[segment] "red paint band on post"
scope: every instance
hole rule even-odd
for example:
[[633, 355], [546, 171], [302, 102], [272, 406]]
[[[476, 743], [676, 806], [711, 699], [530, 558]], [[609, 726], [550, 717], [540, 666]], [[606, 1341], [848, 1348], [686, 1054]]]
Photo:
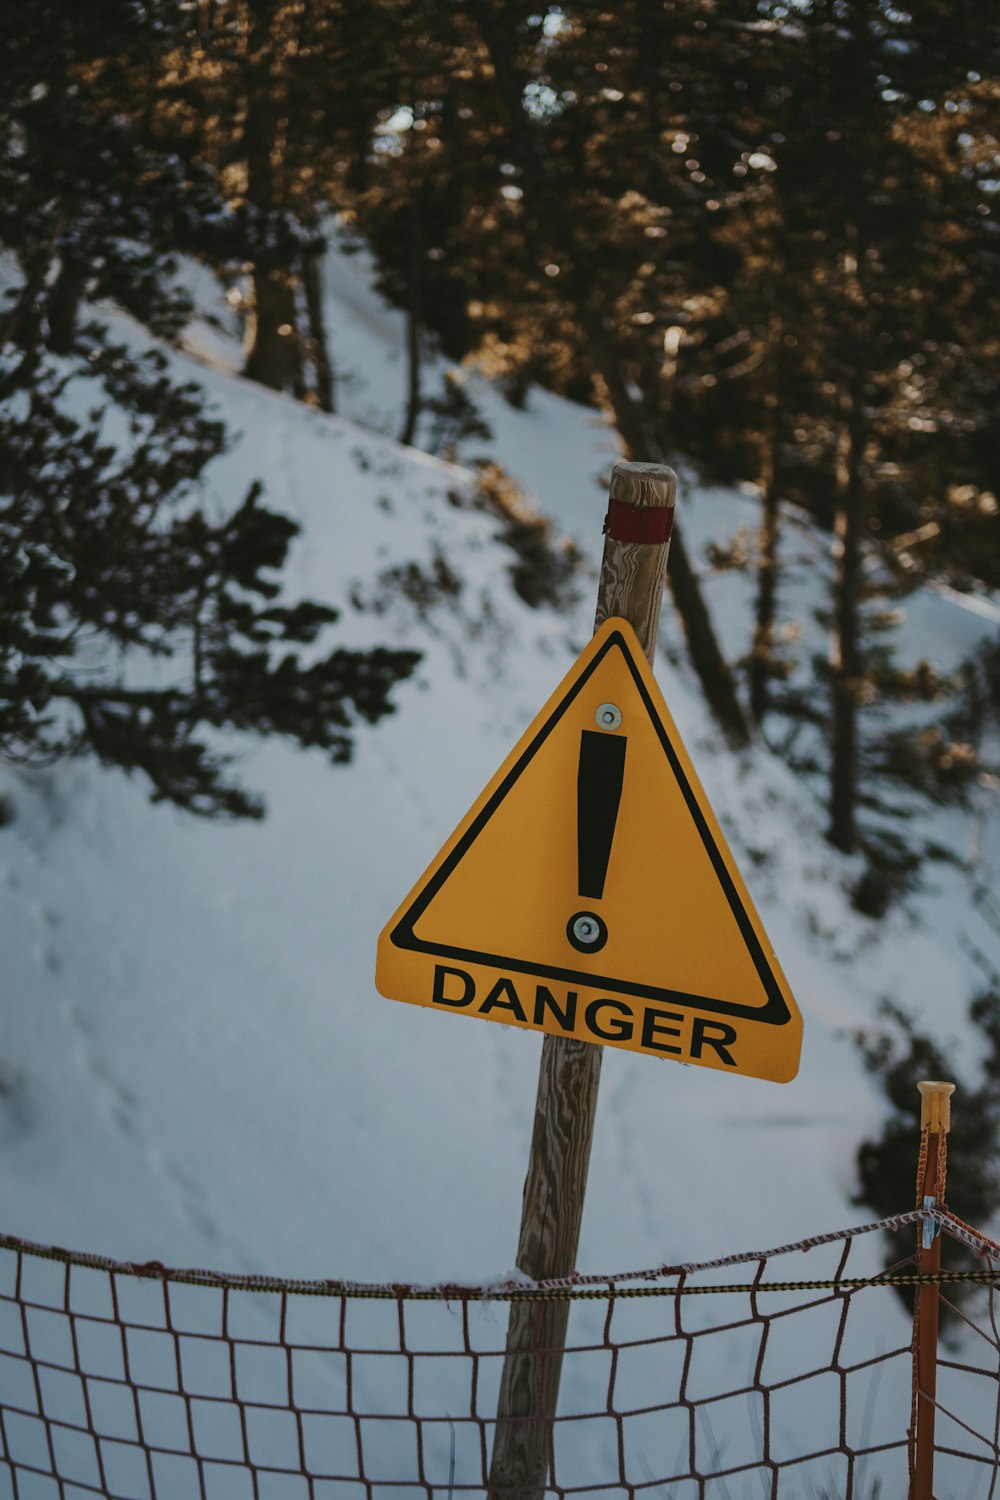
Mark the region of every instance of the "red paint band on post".
[[665, 544], [671, 537], [674, 506], [638, 507], [628, 502], [611, 498], [603, 530], [611, 539], [630, 543]]

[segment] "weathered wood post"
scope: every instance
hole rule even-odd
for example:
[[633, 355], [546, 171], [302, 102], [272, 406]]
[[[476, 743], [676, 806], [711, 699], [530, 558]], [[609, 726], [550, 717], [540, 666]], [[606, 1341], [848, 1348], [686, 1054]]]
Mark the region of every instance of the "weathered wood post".
[[[934, 1283], [918, 1285], [914, 1319], [914, 1398], [910, 1500], [933, 1500], [937, 1357], [940, 1286]], [[950, 1082], [923, 1081], [917, 1084], [921, 1095], [921, 1142], [917, 1189], [917, 1206], [932, 1209], [943, 1201], [947, 1158], [947, 1136], [950, 1126], [950, 1097], [956, 1086]], [[941, 1267], [941, 1240], [939, 1228], [928, 1220], [919, 1225], [917, 1264], [920, 1275], [938, 1273]]]
[[[565, 1277], [575, 1269], [603, 1051], [599, 1045], [546, 1034], [543, 1043], [532, 1144], [525, 1186], [517, 1265], [527, 1275], [536, 1280]], [[511, 1306], [490, 1476], [491, 1498], [516, 1493], [523, 1500], [541, 1500], [546, 1484], [552, 1418], [555, 1413], [570, 1304], [566, 1301], [513, 1302]], [[654, 657], [677, 484], [676, 474], [663, 464], [623, 463], [613, 468], [595, 624], [595, 631], [610, 617], [621, 617], [633, 626], [649, 661]]]

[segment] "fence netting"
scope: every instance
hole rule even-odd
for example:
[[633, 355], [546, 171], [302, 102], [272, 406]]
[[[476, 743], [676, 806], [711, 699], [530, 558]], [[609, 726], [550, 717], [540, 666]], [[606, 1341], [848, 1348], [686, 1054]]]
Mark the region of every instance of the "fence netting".
[[[132, 1500], [363, 1500], [486, 1495], [510, 1300], [572, 1299], [558, 1413], [547, 1425], [550, 1496], [653, 1496], [676, 1500], [889, 1500], [907, 1495], [912, 1394], [911, 1325], [901, 1299], [882, 1282], [915, 1275], [909, 1260], [881, 1273], [882, 1231], [922, 1222], [920, 1210], [876, 1224], [714, 1262], [554, 1283], [435, 1287], [293, 1282], [128, 1265], [0, 1238], [0, 1495], [35, 1500], [100, 1495]], [[938, 1209], [944, 1235], [976, 1253], [976, 1271], [953, 1272], [964, 1284], [942, 1286], [942, 1303], [959, 1306], [941, 1349], [937, 1398], [937, 1496], [989, 1500], [997, 1493], [1000, 1428], [1000, 1248]]]

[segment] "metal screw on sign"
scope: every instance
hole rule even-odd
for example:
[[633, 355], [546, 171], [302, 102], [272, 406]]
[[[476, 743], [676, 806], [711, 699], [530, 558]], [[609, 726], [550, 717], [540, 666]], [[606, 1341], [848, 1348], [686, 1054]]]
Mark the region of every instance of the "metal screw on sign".
[[599, 728], [610, 731], [619, 728], [622, 722], [622, 714], [617, 705], [610, 703], [603, 703], [598, 708], [595, 715], [595, 720]]
[[590, 912], [580, 912], [570, 919], [567, 929], [567, 935], [572, 945], [581, 952], [597, 952], [607, 943], [608, 933], [607, 926], [597, 914]]

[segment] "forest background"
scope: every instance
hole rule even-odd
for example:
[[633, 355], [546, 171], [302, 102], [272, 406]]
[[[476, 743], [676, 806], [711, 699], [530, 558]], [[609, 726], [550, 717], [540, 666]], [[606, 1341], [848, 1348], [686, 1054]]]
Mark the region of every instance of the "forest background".
[[[1000, 701], [1000, 654], [991, 649], [946, 675], [929, 663], [897, 667], [892, 646], [900, 599], [919, 583], [996, 590], [999, 348], [1000, 19], [991, 3], [926, 0], [909, 11], [877, 0], [631, 0], [551, 6], [447, 0], [40, 0], [0, 19], [0, 241], [18, 269], [0, 316], [0, 538], [0, 732], [7, 755], [32, 762], [80, 752], [146, 775], [156, 795], [205, 816], [254, 816], [261, 808], [232, 781], [212, 734], [226, 727], [283, 735], [349, 759], [354, 719], [378, 720], [418, 658], [411, 650], [315, 650], [337, 623], [330, 603], [278, 604], [269, 572], [282, 565], [295, 529], [253, 488], [230, 514], [212, 517], [196, 498], [199, 475], [227, 441], [196, 388], [171, 382], [163, 358], [115, 343], [99, 310], [112, 301], [163, 340], [177, 339], [190, 313], [177, 258], [194, 257], [214, 268], [246, 322], [246, 376], [328, 412], [337, 410], [338, 331], [322, 322], [321, 253], [332, 232], [371, 246], [383, 292], [407, 313], [409, 398], [399, 437], [449, 457], [482, 428], [460, 380], [430, 390], [426, 366], [432, 348], [497, 380], [517, 405], [538, 385], [605, 411], [628, 458], [661, 461], [683, 452], [713, 477], [757, 486], [760, 528], [715, 551], [713, 566], [749, 569], [756, 582], [746, 658], [726, 661], [681, 526], [672, 543], [669, 582], [693, 666], [721, 733], [736, 748], [760, 734], [824, 794], [830, 842], [865, 859], [852, 893], [857, 909], [877, 918], [934, 856], [913, 816], [922, 799], [962, 799], [991, 772], [984, 749]], [[829, 535], [835, 564], [824, 612], [830, 650], [797, 671], [798, 623], [782, 606], [782, 516], [794, 504]], [[502, 471], [481, 466], [483, 500], [506, 514], [530, 565], [521, 586], [549, 599], [560, 589], [560, 567]], [[94, 421], [69, 416], [64, 394], [91, 390]], [[95, 418], [116, 408], [115, 442]]]
[[[458, 387], [432, 397], [421, 386], [421, 349], [433, 338], [453, 359], [474, 361], [523, 403], [532, 381], [607, 410], [629, 456], [655, 461], [685, 451], [719, 478], [752, 480], [761, 490], [761, 534], [731, 559], [758, 572], [753, 641], [741, 684], [719, 650], [682, 535], [674, 541], [669, 580], [706, 695], [730, 740], [745, 743], [754, 722], [775, 737], [806, 717], [820, 733], [809, 742], [827, 765], [830, 839], [844, 851], [866, 839], [885, 883], [908, 862], [889, 833], [862, 825], [881, 778], [901, 776], [943, 793], [975, 773], [975, 705], [889, 741], [865, 733], [886, 697], [948, 701], [959, 684], [891, 668], [892, 599], [918, 577], [997, 586], [998, 338], [998, 20], [990, 5], [921, 4], [912, 14], [871, 0], [789, 5], [766, 0], [559, 6], [332, 0], [37, 4], [5, 20], [1, 239], [17, 256], [24, 284], [2, 318], [3, 391], [40, 405], [73, 360], [116, 386], [115, 397], [185, 437], [145, 480], [147, 504], [189, 481], [223, 439], [123, 360], [107, 360], [99, 327], [83, 310], [109, 296], [160, 334], [178, 331], [184, 300], [170, 278], [172, 253], [197, 253], [230, 277], [247, 317], [247, 375], [334, 410], [338, 331], [322, 327], [318, 281], [324, 227], [334, 212], [373, 246], [385, 291], [409, 313], [410, 399], [401, 437], [410, 442], [429, 403], [451, 427], [473, 424]], [[780, 498], [802, 505], [834, 537], [837, 565], [829, 607], [831, 650], [808, 700], [782, 692], [791, 623], [780, 613]], [[75, 694], [84, 736], [113, 757], [131, 705], [104, 701]], [[15, 462], [39, 474], [65, 432], [24, 439], [5, 431]], [[187, 773], [158, 767], [152, 779], [173, 796]], [[183, 732], [164, 728], [159, 753], [182, 757]], [[35, 736], [8, 699], [6, 733]], [[220, 666], [217, 719], [234, 709]], [[316, 629], [313, 617], [279, 622], [285, 632]], [[129, 755], [141, 755], [142, 733], [132, 724]]]

